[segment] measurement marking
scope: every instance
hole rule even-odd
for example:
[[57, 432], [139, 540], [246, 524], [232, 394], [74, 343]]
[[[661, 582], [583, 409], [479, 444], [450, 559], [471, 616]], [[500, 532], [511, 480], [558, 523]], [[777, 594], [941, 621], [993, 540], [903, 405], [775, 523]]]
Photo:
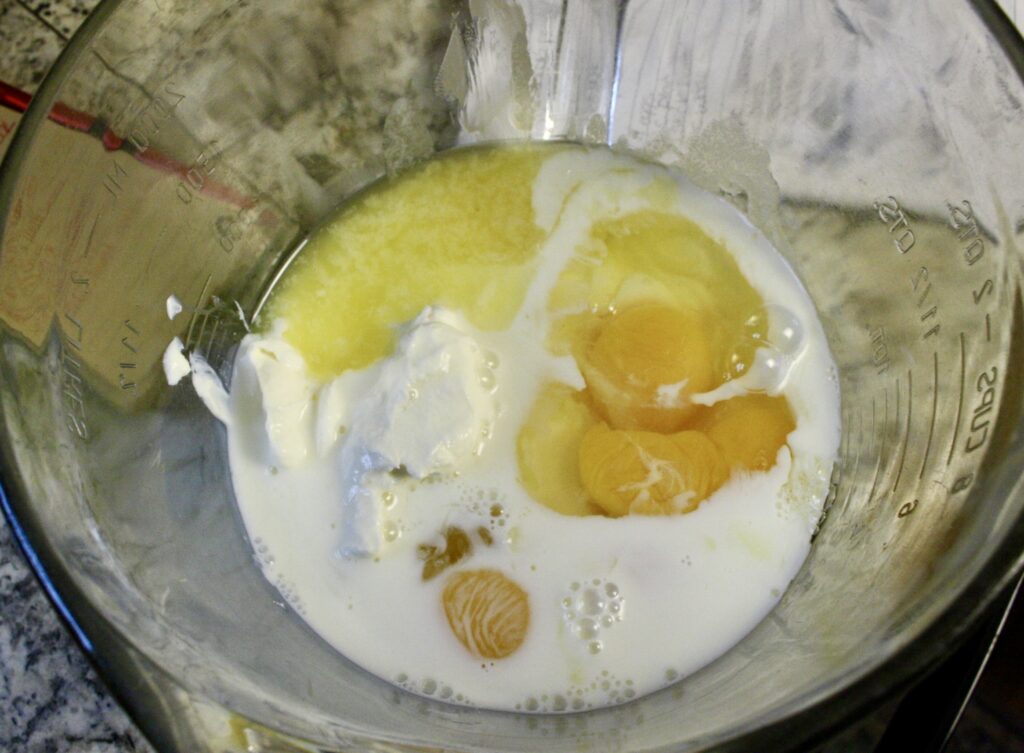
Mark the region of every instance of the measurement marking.
[[960, 372], [959, 393], [956, 416], [953, 435], [947, 458], [947, 467], [951, 464], [956, 447], [962, 414], [965, 384], [965, 336], [962, 331], [959, 336], [960, 356]]
[[202, 314], [203, 318], [194, 342], [192, 348], [198, 348], [204, 340], [206, 329], [210, 319], [211, 313], [209, 310], [205, 310]]
[[841, 435], [840, 456], [845, 465], [849, 455], [849, 440], [851, 432], [851, 424], [849, 420], [849, 411], [843, 408], [842, 424], [843, 430]]
[[[906, 459], [911, 429], [913, 388], [912, 371], [908, 369], [907, 375], [908, 377], [907, 398], [906, 402], [907, 406], [906, 427], [904, 433], [902, 449], [892, 492], [896, 491], [899, 485]], [[899, 394], [899, 383], [897, 380], [897, 402]]]
[[136, 368], [136, 363], [127, 362], [123, 362], [119, 364], [120, 368], [125, 369], [132, 369]]
[[883, 414], [880, 448], [876, 462], [875, 473], [868, 499], [869, 501], [873, 500], [881, 472], [882, 459], [885, 454], [885, 448], [887, 436], [888, 413], [889, 407], [888, 392], [886, 388], [884, 391]]
[[938, 386], [939, 373], [938, 368], [938, 354], [935, 350], [933, 353], [933, 383], [932, 394], [933, 398], [930, 422], [927, 440], [918, 479], [923, 479], [923, 478], [928, 461], [932, 444], [935, 424], [937, 414]]
[[991, 324], [990, 313], [985, 313], [986, 333], [986, 342], [991, 342]]
[[288, 256], [284, 262], [274, 274], [269, 284], [254, 308], [250, 317], [250, 322], [255, 325], [264, 306], [275, 289], [278, 283], [287, 270], [307, 244], [311, 236], [307, 235]]
[[65, 318], [73, 324], [77, 329], [77, 336], [71, 339], [72, 344], [75, 345], [76, 349], [80, 349], [80, 346], [84, 331], [83, 325], [79, 322], [69, 312], [64, 312]]
[[213, 275], [209, 275], [204, 283], [193, 309], [192, 317], [190, 319], [185, 340], [186, 345], [192, 348], [193, 334], [196, 323], [196, 317], [201, 314], [202, 307], [202, 303], [207, 293]]
[[870, 435], [872, 442], [873, 447], [876, 440], [877, 440], [876, 427], [876, 410], [877, 406], [875, 398], [872, 398], [871, 424]]
[[94, 216], [94, 217], [87, 235], [86, 241], [82, 255], [83, 258], [88, 258], [92, 248], [95, 232], [98, 224], [99, 214]]
[[124, 336], [121, 340], [122, 345], [133, 353], [138, 353], [137, 349], [128, 341], [128, 336]]
[[[859, 467], [861, 456], [863, 429], [863, 416], [858, 410], [857, 417], [859, 420], [859, 426], [857, 436], [857, 441], [854, 464], [850, 476], [852, 478], [856, 476], [856, 471]], [[849, 487], [843, 503], [843, 509], [847, 509], [854, 490], [858, 486], [851, 483]], [[872, 402], [872, 413], [874, 416], [874, 399]]]
[[210, 333], [209, 340], [208, 339], [209, 345], [207, 355], [211, 355], [216, 349], [216, 338], [218, 330], [222, 320], [220, 316], [215, 316], [213, 322], [213, 327]]

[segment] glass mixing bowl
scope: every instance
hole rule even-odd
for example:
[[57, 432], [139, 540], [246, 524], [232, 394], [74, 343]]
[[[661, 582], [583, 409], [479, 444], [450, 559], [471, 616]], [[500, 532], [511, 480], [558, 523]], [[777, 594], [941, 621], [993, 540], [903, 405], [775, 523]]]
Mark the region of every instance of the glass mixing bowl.
[[[0, 447], [6, 514], [79, 638], [148, 735], [162, 751], [619, 751], [782, 750], [819, 737], [913, 679], [956, 642], [1021, 563], [1024, 539], [1021, 251], [1024, 133], [1021, 41], [992, 3], [887, 1], [778, 3], [644, 0], [325, 1], [107, 0], [73, 41], [37, 96], [5, 161], [0, 190]], [[287, 260], [325, 213], [362, 185], [442, 149], [492, 139], [565, 139], [613, 145], [681, 169], [701, 185], [740, 206], [794, 265], [818, 307], [840, 370], [844, 432], [827, 513], [806, 564], [772, 615], [727, 655], [673, 687], [620, 707], [565, 716], [532, 716], [455, 707], [404, 693], [362, 671], [317, 639], [260, 574], [233, 504], [222, 429], [188, 389], [168, 389], [159, 359], [174, 335], [204, 352], [226, 378], [241, 329], [234, 302], [251, 316]], [[164, 302], [173, 293], [185, 303], [187, 314], [169, 321]]]

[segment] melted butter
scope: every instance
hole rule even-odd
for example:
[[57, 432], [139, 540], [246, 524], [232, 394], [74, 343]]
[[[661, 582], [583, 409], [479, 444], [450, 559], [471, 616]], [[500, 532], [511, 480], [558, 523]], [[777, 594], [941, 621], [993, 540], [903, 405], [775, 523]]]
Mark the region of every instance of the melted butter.
[[305, 246], [270, 301], [263, 321], [287, 320], [286, 338], [303, 356], [312, 375], [323, 379], [347, 370], [365, 367], [394, 350], [396, 325], [411, 320], [429, 304], [459, 311], [477, 328], [489, 332], [507, 327], [518, 311], [532, 276], [531, 264], [543, 235], [533, 218], [533, 184], [542, 161], [560, 147], [462, 149], [429, 162], [392, 181], [379, 183], [353, 200]]

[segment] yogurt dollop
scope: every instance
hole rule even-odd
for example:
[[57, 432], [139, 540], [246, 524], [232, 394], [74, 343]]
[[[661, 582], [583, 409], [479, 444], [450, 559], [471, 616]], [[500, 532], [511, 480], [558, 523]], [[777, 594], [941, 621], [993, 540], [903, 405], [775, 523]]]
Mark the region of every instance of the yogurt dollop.
[[483, 448], [498, 412], [496, 376], [464, 316], [439, 307], [428, 307], [406, 326], [394, 354], [364, 369], [348, 371], [322, 386], [313, 381], [299, 352], [279, 335], [262, 336], [248, 335], [243, 341], [235, 367], [256, 377], [239, 381], [258, 393], [270, 448], [276, 462], [287, 468], [301, 467], [315, 456], [333, 455], [343, 491], [340, 552], [345, 556], [375, 555], [381, 546], [380, 526], [382, 498], [404, 476], [421, 479], [462, 469]]

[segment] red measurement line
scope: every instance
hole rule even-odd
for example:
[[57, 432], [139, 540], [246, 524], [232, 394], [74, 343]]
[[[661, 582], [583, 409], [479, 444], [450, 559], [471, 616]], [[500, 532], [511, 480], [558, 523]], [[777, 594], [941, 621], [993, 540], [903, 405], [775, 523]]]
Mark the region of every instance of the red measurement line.
[[[49, 120], [69, 129], [93, 135], [99, 139], [107, 151], [124, 151], [138, 161], [163, 172], [186, 178], [191, 167], [157, 151], [149, 149], [139, 150], [112, 131], [99, 119], [58, 102], [54, 104], [48, 115]], [[248, 208], [254, 205], [254, 201], [228, 186], [208, 180], [198, 191], [241, 208]], [[21, 113], [26, 111], [32, 99], [31, 95], [15, 87], [0, 81], [0, 106]]]

